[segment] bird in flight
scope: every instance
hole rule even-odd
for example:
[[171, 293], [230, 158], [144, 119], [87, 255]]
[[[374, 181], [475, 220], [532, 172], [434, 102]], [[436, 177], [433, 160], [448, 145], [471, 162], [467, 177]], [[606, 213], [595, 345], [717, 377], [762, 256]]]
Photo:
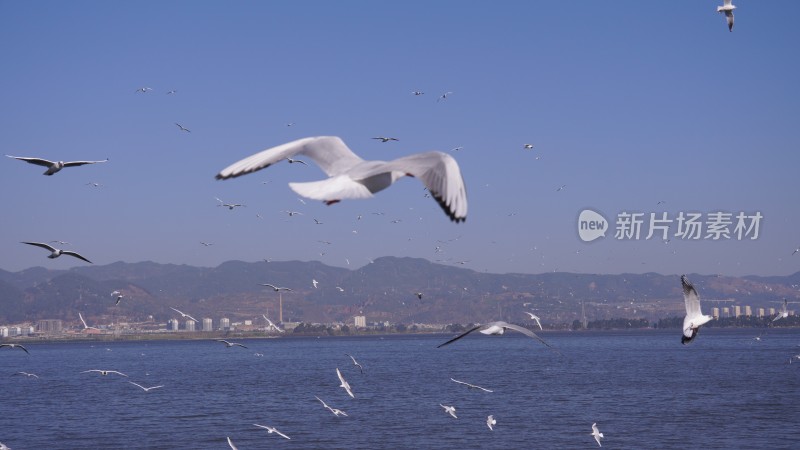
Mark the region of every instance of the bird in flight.
[[492, 335], [502, 335], [507, 328], [524, 334], [527, 336], [537, 340], [555, 351], [550, 345], [534, 333], [528, 329], [523, 327], [501, 321], [496, 321], [482, 325], [478, 325], [455, 337], [444, 343], [436, 347], [439, 348], [449, 344], [475, 331], [478, 331], [483, 334]]
[[381, 140], [381, 142], [385, 143], [389, 141], [399, 141], [399, 139], [392, 137], [384, 137], [380, 136], [382, 137], [374, 137], [371, 139], [380, 140]]
[[291, 439], [290, 437], [277, 430], [275, 427], [265, 426], [266, 425], [252, 424], [256, 426], [267, 430], [269, 434], [275, 433], [286, 439]]
[[345, 412], [336, 408], [333, 408], [326, 404], [323, 400], [316, 396], [315, 397], [316, 399], [322, 403], [323, 407], [331, 411], [334, 415], [338, 417], [339, 415], [348, 416]]
[[148, 392], [151, 390], [152, 390], [164, 387], [163, 385], [159, 385], [150, 387], [146, 387], [134, 382], [130, 381], [128, 381], [129, 383], [134, 385], [140, 388], [146, 392]]
[[337, 375], [339, 379], [341, 384], [338, 386], [343, 388], [351, 398], [355, 398], [355, 397], [348, 382], [345, 380], [340, 371], [337, 367], [336, 369]]
[[82, 256], [76, 252], [65, 250], [55, 248], [46, 243], [28, 242], [20, 242], [26, 244], [36, 246], [49, 250], [51, 253], [47, 258], [54, 259], [62, 255], [67, 255], [72, 256], [90, 263], [91, 264], [92, 262], [86, 258]]
[[318, 288], [318, 283], [319, 283], [316, 279], [312, 279], [312, 284], [315, 289]]
[[603, 433], [599, 431], [598, 427], [597, 427], [596, 423], [592, 423], [592, 432], [591, 434], [594, 438], [598, 444], [598, 445], [602, 447], [600, 440], [604, 437]]
[[93, 329], [98, 330], [98, 328], [92, 326], [88, 326], [84, 319], [83, 318], [81, 313], [79, 311], [79, 318], [82, 323], [84, 328], [83, 328], [84, 330], [89, 329]]
[[414, 154], [389, 161], [365, 161], [357, 155], [337, 136], [304, 138], [271, 148], [241, 160], [220, 171], [215, 177], [219, 180], [233, 178], [260, 170], [297, 154], [308, 156], [330, 177], [321, 181], [289, 183], [290, 188], [303, 197], [320, 200], [330, 205], [345, 199], [370, 198], [376, 193], [388, 187], [404, 176], [412, 176], [420, 179], [451, 220], [455, 222], [465, 221], [467, 211], [467, 199], [465, 185], [457, 162], [452, 156], [441, 152], [430, 152]]
[[413, 93], [412, 94], [416, 96], [423, 95], [424, 93], [424, 92], [416, 90], [411, 92]]
[[286, 331], [280, 328], [276, 325], [264, 314], [262, 314], [262, 316], [268, 323], [268, 328], [276, 330], [282, 333]]
[[305, 161], [297, 159], [294, 159], [290, 157], [286, 157], [288, 158], [285, 158], [290, 164], [297, 163], [305, 165], [307, 165], [307, 163]]
[[239, 346], [245, 348], [245, 349], [249, 348], [242, 344], [234, 342], [230, 342], [226, 340], [222, 339], [216, 339], [215, 341], [224, 343], [226, 347], [226, 348], [230, 348], [234, 346]]
[[684, 274], [681, 278], [686, 311], [686, 315], [683, 322], [683, 334], [681, 340], [682, 344], [687, 344], [693, 340], [697, 335], [701, 326], [714, 318], [711, 316], [702, 314], [699, 297], [693, 285], [688, 280]]
[[7, 157], [27, 162], [31, 164], [47, 167], [47, 170], [42, 174], [45, 175], [50, 176], [58, 172], [65, 167], [73, 167], [90, 164], [103, 163], [108, 161], [108, 159], [97, 161], [71, 161], [67, 162], [61, 161], [52, 161], [40, 158], [32, 157], [23, 157], [8, 155], [6, 155]]
[[227, 439], [228, 445], [230, 446], [231, 450], [238, 450], [238, 449], [233, 443], [230, 438], [231, 437], [226, 437]]
[[456, 412], [455, 414], [456, 408], [453, 406], [448, 406], [441, 404], [439, 405], [444, 408], [445, 412], [446, 412], [452, 416], [452, 417], [457, 419]]
[[524, 144], [523, 148], [526, 149], [533, 149], [533, 144]]
[[142, 88], [138, 88], [135, 92], [147, 93], [148, 92], [153, 90], [149, 87], [140, 87]]
[[354, 365], [358, 367], [359, 368], [361, 373], [363, 374], [363, 366], [357, 362], [355, 358], [352, 355], [348, 354], [344, 354], [352, 359]]
[[780, 319], [787, 318], [789, 314], [788, 313], [788, 301], [784, 298], [784, 303], [781, 310], [772, 321], [772, 322], [776, 321]]
[[128, 377], [127, 375], [118, 371], [114, 370], [105, 370], [95, 369], [91, 369], [89, 370], [83, 371], [80, 373], [89, 373], [93, 372], [100, 373], [100, 375], [105, 376], [112, 373], [117, 374], [121, 376]]
[[180, 124], [179, 123], [175, 123], [176, 127], [177, 125], [181, 131], [190, 132], [191, 132], [190, 130], [184, 127]]
[[220, 206], [227, 207], [230, 209], [228, 210], [232, 210], [236, 207], [244, 207], [247, 205], [235, 203], [226, 203], [220, 199], [216, 197], [215, 198], [220, 204], [216, 206]]
[[171, 309], [179, 314], [184, 318], [187, 318], [194, 321], [194, 322], [198, 323], [199, 321], [191, 316], [175, 308], [170, 307], [170, 309]]
[[22, 371], [11, 375], [13, 376], [20, 375], [30, 378], [31, 377], [39, 379], [37, 378], [40, 378], [36, 374]]
[[29, 352], [25, 347], [20, 344], [8, 343], [3, 343], [5, 344], [0, 344], [0, 348], [7, 347], [11, 349], [18, 348], [24, 351], [28, 354], [30, 354]]
[[717, 6], [717, 12], [725, 14], [728, 27], [731, 33], [734, 25], [734, 17], [733, 10], [736, 9], [736, 6], [732, 4], [732, 0], [724, 0], [723, 6]]
[[292, 289], [290, 288], [284, 287], [280, 287], [267, 283], [259, 283], [259, 285], [272, 288], [276, 292], [284, 290], [287, 291], [292, 291]]
[[492, 393], [493, 391], [483, 387], [465, 382], [457, 380], [453, 378], [450, 378], [453, 382], [467, 386], [468, 389], [477, 389], [482, 390], [486, 392]]
[[437, 102], [447, 100], [448, 96], [454, 92], [451, 92], [449, 91], [444, 93], [437, 98]]
[[116, 290], [111, 293], [112, 298], [113, 297], [116, 297], [115, 306], [119, 304], [124, 296], [120, 291]]
[[538, 316], [533, 314], [533, 313], [525, 311], [527, 312], [525, 313], [529, 315], [531, 320], [535, 320], [541, 331], [542, 330], [543, 330], [540, 319]]
[[494, 415], [489, 415], [487, 418], [487, 422], [486, 422], [489, 429], [493, 431], [493, 426], [496, 425], [496, 421], [493, 416]]

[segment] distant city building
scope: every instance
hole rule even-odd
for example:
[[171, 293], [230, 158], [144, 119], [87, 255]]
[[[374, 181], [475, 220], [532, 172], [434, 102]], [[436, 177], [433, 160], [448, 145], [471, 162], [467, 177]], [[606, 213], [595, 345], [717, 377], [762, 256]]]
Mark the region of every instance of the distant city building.
[[36, 328], [38, 332], [48, 334], [58, 334], [62, 332], [62, 320], [58, 319], [49, 319], [45, 320], [39, 320], [37, 323]]
[[188, 331], [195, 331], [195, 321], [191, 319], [187, 319], [185, 322], [185, 330]]
[[168, 329], [171, 331], [178, 331], [179, 329], [179, 321], [176, 319], [170, 319], [168, 323]]
[[769, 316], [773, 316], [777, 313], [776, 312], [775, 308], [772, 308], [772, 307], [768, 309], [769, 315]]
[[202, 321], [202, 331], [207, 332], [213, 331], [213, 322], [211, 318], [204, 318]]
[[734, 307], [733, 305], [733, 315], [738, 318], [741, 314], [741, 308], [739, 305], [735, 305]]
[[362, 315], [360, 316], [355, 316], [354, 319], [354, 323], [355, 327], [360, 328], [365, 328], [366, 326], [366, 317]]
[[220, 321], [220, 329], [222, 330], [226, 330], [230, 328], [230, 319], [228, 318], [221, 318]]
[[716, 318], [714, 319], [719, 319], [719, 314], [720, 312], [718, 307], [713, 307], [712, 310], [712, 317]]
[[8, 327], [0, 327], [0, 337], [8, 337], [9, 335], [9, 331]]
[[722, 310], [722, 316], [723, 318], [727, 318], [730, 317], [730, 308], [726, 307], [723, 307]]
[[252, 326], [252, 320], [245, 320], [244, 323], [245, 326]]
[[744, 315], [750, 317], [748, 316], [752, 316], [752, 312], [751, 307], [752, 306], [746, 305], [744, 307]]
[[765, 309], [763, 308], [758, 308], [758, 316], [759, 318], [764, 317], [765, 313]]

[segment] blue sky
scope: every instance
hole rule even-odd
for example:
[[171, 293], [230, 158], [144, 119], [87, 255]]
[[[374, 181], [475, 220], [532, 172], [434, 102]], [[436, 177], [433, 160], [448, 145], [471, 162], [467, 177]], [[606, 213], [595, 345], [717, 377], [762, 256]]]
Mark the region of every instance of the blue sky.
[[[22, 2], [0, 1], [0, 38], [3, 62], [0, 74], [0, 153], [58, 160], [111, 160], [107, 163], [66, 169], [51, 177], [41, 176], [44, 168], [3, 157], [0, 161], [1, 269], [15, 271], [30, 267], [67, 268], [86, 263], [67, 256], [48, 261], [47, 252], [18, 242], [61, 240], [96, 264], [148, 261], [213, 267], [227, 260], [313, 260], [354, 269], [385, 255], [418, 257], [484, 272], [703, 273], [781, 275], [800, 271], [800, 238], [798, 192], [800, 97], [796, 44], [800, 39], [789, 1], [751, 2], [737, 1], [736, 26], [731, 34], [712, 1], [644, 2], [365, 2]], [[282, 163], [239, 179], [215, 181], [216, 172], [245, 156], [296, 138], [337, 134], [364, 159], [390, 159], [430, 149], [450, 152], [458, 160], [468, 189], [469, 215], [465, 224], [452, 224], [414, 179], [405, 179], [370, 200], [353, 200], [330, 206], [298, 198], [286, 183], [322, 179], [320, 169]], [[658, 213], [760, 212], [763, 216], [757, 240], [614, 239], [614, 220], [620, 212]], [[597, 210], [612, 222], [606, 237], [587, 244], [578, 239], [577, 216], [585, 207]], [[248, 205], [231, 211], [217, 206], [216, 198]], [[400, 142], [379, 143], [373, 136], [396, 136]], [[446, 101], [435, 101], [443, 92], [453, 92]], [[283, 209], [303, 212], [290, 219]]]

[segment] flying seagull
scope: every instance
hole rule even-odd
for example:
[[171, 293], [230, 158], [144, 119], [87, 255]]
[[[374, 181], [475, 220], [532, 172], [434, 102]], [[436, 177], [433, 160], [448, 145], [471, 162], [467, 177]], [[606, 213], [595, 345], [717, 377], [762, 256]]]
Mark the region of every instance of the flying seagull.
[[86, 258], [82, 256], [76, 252], [65, 250], [55, 248], [46, 243], [30, 242], [20, 242], [26, 244], [36, 246], [49, 250], [51, 253], [47, 258], [54, 259], [62, 255], [67, 255], [72, 256], [90, 263], [93, 263]]
[[170, 309], [171, 309], [179, 314], [184, 318], [187, 318], [193, 320], [194, 322], [198, 323], [199, 321], [191, 316], [175, 308], [170, 307]]
[[493, 416], [494, 415], [489, 415], [487, 418], [487, 422], [486, 422], [489, 429], [493, 431], [493, 426], [496, 425], [496, 421]]
[[467, 212], [467, 197], [463, 179], [457, 161], [448, 154], [435, 151], [410, 155], [387, 162], [364, 160], [354, 153], [339, 137], [327, 136], [304, 138], [268, 149], [232, 164], [218, 173], [216, 179], [228, 179], [257, 171], [294, 155], [300, 154], [311, 157], [330, 178], [321, 181], [289, 183], [290, 188], [301, 196], [322, 201], [329, 205], [345, 199], [358, 198], [370, 198], [376, 193], [388, 187], [403, 176], [411, 176], [419, 178], [452, 221], [460, 222], [465, 220]]
[[540, 319], [538, 316], [533, 314], [533, 313], [525, 311], [527, 312], [525, 313], [529, 315], [531, 320], [535, 320], [541, 331], [542, 330], [543, 330]]
[[461, 381], [454, 379], [455, 378], [450, 378], [453, 382], [467, 386], [469, 390], [473, 389], [477, 389], [482, 390], [486, 392], [492, 393], [493, 391], [480, 386]]
[[424, 92], [416, 90], [411, 92], [413, 93], [412, 94], [416, 96], [423, 95], [424, 93]]
[[361, 364], [359, 364], [353, 356], [349, 354], [344, 354], [352, 359], [354, 365], [358, 367], [359, 368], [361, 373], [363, 374], [363, 368]]
[[684, 319], [683, 326], [682, 344], [687, 344], [695, 338], [701, 326], [714, 318], [711, 316], [701, 314], [700, 300], [694, 286], [688, 280], [685, 275], [681, 275], [681, 280], [683, 291], [686, 310], [686, 315]]
[[39, 379], [37, 378], [39, 378], [37, 374], [21, 371], [11, 375], [12, 376], [18, 375], [22, 375], [27, 377], [29, 378], [31, 377]]
[[9, 343], [3, 343], [5, 344], [0, 344], [0, 348], [7, 347], [11, 349], [18, 348], [24, 351], [28, 354], [30, 354], [28, 350], [23, 346], [19, 344]]
[[98, 330], [98, 328], [92, 326], [88, 326], [84, 319], [83, 318], [81, 313], [79, 311], [79, 317], [83, 325], [84, 329], [93, 329]]
[[373, 137], [372, 139], [379, 140], [381, 140], [381, 142], [385, 143], [389, 141], [399, 141], [399, 139], [392, 137], [386, 137], [381, 136], [377, 137]]
[[441, 404], [439, 405], [444, 408], [445, 412], [449, 413], [452, 417], [457, 419], [457, 417], [455, 413], [456, 409], [454, 406], [448, 406]]
[[10, 450], [12, 449], [1, 442], [0, 443], [0, 450]]
[[476, 326], [440, 345], [437, 348], [447, 345], [475, 331], [478, 331], [483, 334], [492, 335], [502, 335], [506, 329], [517, 331], [537, 340], [548, 347], [554, 350], [551, 346], [538, 336], [528, 329], [520, 326], [501, 321], [496, 321], [481, 325]]
[[148, 91], [152, 91], [152, 88], [148, 87], [140, 87], [142, 88], [138, 88], [135, 92], [138, 92], [147, 93]]
[[146, 392], [148, 392], [151, 390], [152, 390], [164, 387], [163, 385], [159, 385], [150, 387], [146, 387], [134, 382], [130, 381], [128, 381], [129, 383], [134, 385], [140, 388]]
[[216, 206], [220, 206], [227, 207], [230, 209], [228, 210], [232, 210], [236, 207], [243, 207], [247, 205], [235, 203], [226, 203], [222, 200], [216, 197], [215, 198], [220, 204]]
[[273, 290], [277, 292], [283, 290], [288, 291], [292, 291], [292, 289], [290, 288], [284, 287], [280, 287], [267, 283], [258, 283], [262, 286], [269, 287], [273, 289]]
[[348, 382], [345, 380], [340, 371], [337, 367], [336, 369], [337, 375], [341, 383], [339, 387], [343, 387], [350, 397], [354, 398], [356, 398], [355, 397]]
[[269, 434], [275, 433], [285, 438], [286, 439], [291, 439], [290, 437], [277, 430], [275, 427], [265, 426], [266, 425], [252, 424], [256, 426], [267, 430]]
[[533, 144], [524, 144], [523, 148], [526, 149], [533, 149]]
[[175, 123], [176, 127], [177, 125], [181, 131], [190, 132], [191, 132], [190, 130], [184, 127], [180, 124], [179, 123]]
[[333, 408], [326, 404], [323, 400], [316, 396], [315, 397], [316, 399], [322, 403], [323, 407], [331, 411], [334, 415], [338, 417], [339, 415], [348, 416], [345, 412], [336, 408]]
[[788, 303], [786, 299], [784, 299], [784, 303], [781, 310], [772, 321], [773, 322], [783, 318], [787, 318], [789, 314], [788, 313]]
[[592, 432], [591, 434], [594, 438], [598, 444], [598, 445], [602, 447], [600, 440], [605, 437], [604, 436], [602, 432], [600, 432], [595, 422], [592, 425]]
[[107, 370], [91, 369], [89, 370], [83, 371], [80, 373], [86, 373], [95, 372], [99, 373], [103, 376], [106, 376], [111, 373], [117, 374], [125, 377], [129, 377], [123, 373], [120, 372], [115, 370]]
[[108, 159], [97, 161], [72, 161], [68, 162], [60, 161], [52, 161], [40, 158], [30, 157], [21, 157], [9, 155], [6, 155], [7, 157], [25, 161], [32, 164], [47, 167], [47, 170], [42, 174], [49, 176], [54, 174], [66, 167], [70, 167], [107, 162]]
[[235, 346], [239, 346], [248, 349], [246, 348], [249, 348], [242, 344], [234, 342], [230, 342], [226, 340], [222, 339], [216, 339], [215, 341], [224, 343], [227, 349], [228, 348]]
[[115, 306], [119, 304], [124, 296], [119, 290], [116, 290], [111, 293], [112, 298], [113, 297], [117, 297], [116, 298]]
[[453, 93], [449, 91], [444, 93], [437, 98], [437, 102], [441, 101], [446, 100], [449, 95]]
[[312, 284], [315, 289], [318, 287], [318, 281], [316, 279], [312, 279]]
[[228, 444], [232, 450], [238, 450], [237, 448], [232, 442], [230, 438], [231, 437], [226, 437], [227, 439]]
[[272, 329], [274, 329], [282, 333], [285, 332], [284, 330], [280, 328], [276, 325], [268, 318], [267, 318], [265, 314], [262, 314], [262, 316], [268, 323], [268, 327]]
[[736, 6], [731, 4], [732, 0], [724, 0], [723, 6], [717, 6], [717, 12], [725, 14], [728, 27], [731, 33], [734, 25], [734, 17], [733, 10], [736, 9]]

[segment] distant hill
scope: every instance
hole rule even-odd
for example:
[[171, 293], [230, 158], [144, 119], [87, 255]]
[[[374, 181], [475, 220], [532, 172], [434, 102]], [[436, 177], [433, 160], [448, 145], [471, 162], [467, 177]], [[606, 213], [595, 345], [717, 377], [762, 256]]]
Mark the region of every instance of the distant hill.
[[[334, 267], [315, 261], [254, 262], [228, 261], [214, 268], [146, 262], [132, 263], [118, 262], [103, 266], [84, 266], [67, 270], [53, 270], [37, 267], [14, 273], [0, 270], [0, 323], [12, 323], [26, 320], [57, 319], [76, 322], [80, 311], [89, 323], [153, 320], [163, 322], [176, 316], [170, 307], [181, 309], [196, 317], [229, 317], [234, 320], [259, 318], [264, 312], [277, 319], [279, 294], [258, 284], [267, 283], [291, 288], [292, 292], [282, 292], [284, 320], [314, 322], [352, 321], [352, 316], [362, 312], [372, 321], [387, 321], [395, 323], [466, 323], [500, 319], [519, 322], [527, 321], [524, 311], [533, 311], [547, 324], [568, 324], [581, 317], [582, 306], [589, 321], [622, 317], [655, 319], [683, 314], [684, 308], [678, 275], [662, 275], [653, 273], [608, 275], [561, 273], [527, 274], [488, 274], [457, 266], [437, 264], [424, 259], [383, 257], [356, 270]], [[799, 296], [800, 276], [799, 272], [785, 277], [731, 277], [689, 274], [704, 301], [703, 308], [708, 311], [715, 306], [750, 305], [755, 315], [757, 308], [777, 308], [784, 297], [796, 302]], [[114, 290], [123, 291], [124, 298], [118, 307], [110, 294]], [[320, 283], [316, 290], [312, 285], [312, 278]]]

